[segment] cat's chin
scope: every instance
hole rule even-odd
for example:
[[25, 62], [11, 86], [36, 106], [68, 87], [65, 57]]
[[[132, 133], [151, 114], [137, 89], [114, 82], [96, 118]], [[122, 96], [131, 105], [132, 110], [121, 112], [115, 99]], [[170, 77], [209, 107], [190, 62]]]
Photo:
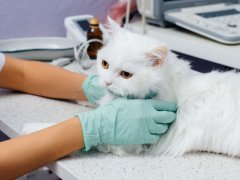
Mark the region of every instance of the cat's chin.
[[108, 89], [108, 92], [114, 96], [115, 97], [121, 97], [130, 99], [134, 99], [134, 96], [133, 95], [125, 94], [121, 94], [117, 92], [111, 91], [113, 90]]
[[118, 92], [116, 92], [113, 90], [109, 88], [107, 88], [107, 91], [111, 94], [116, 97], [125, 97], [125, 95]]
[[[143, 93], [139, 94], [135, 93], [129, 94], [131, 93], [120, 93], [118, 90], [118, 92], [114, 90], [109, 87], [106, 87], [107, 90], [109, 94], [110, 94], [114, 97], [120, 97], [130, 99], [151, 99], [156, 96], [157, 96], [157, 93], [155, 91], [151, 90], [149, 90], [149, 93]], [[122, 92], [124, 92], [123, 89]]]

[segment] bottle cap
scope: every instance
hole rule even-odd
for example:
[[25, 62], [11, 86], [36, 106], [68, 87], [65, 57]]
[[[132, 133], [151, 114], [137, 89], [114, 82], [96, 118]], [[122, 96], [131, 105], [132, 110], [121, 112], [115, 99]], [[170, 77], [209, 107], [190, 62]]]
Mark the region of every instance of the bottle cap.
[[90, 18], [88, 21], [90, 25], [97, 25], [101, 22], [100, 21], [98, 18], [94, 17], [95, 18]]

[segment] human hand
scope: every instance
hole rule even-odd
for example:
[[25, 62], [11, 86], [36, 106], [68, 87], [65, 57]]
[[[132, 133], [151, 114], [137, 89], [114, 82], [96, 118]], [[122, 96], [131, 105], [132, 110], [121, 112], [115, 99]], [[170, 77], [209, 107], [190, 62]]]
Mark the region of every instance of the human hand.
[[83, 89], [85, 95], [90, 103], [95, 104], [96, 104], [98, 100], [99, 100], [103, 97], [106, 92], [106, 89], [100, 85], [99, 81], [99, 77], [96, 75], [91, 75], [87, 77], [82, 86], [82, 90]]
[[93, 146], [101, 144], [121, 145], [138, 144], [151, 144], [155, 143], [159, 140], [160, 136], [168, 130], [169, 123], [173, 122], [176, 118], [176, 106], [174, 103], [152, 100], [142, 100], [138, 99], [128, 100], [123, 98], [119, 98], [93, 111], [90, 111], [85, 113], [81, 113], [78, 115], [82, 126], [85, 145], [85, 149], [88, 150]]

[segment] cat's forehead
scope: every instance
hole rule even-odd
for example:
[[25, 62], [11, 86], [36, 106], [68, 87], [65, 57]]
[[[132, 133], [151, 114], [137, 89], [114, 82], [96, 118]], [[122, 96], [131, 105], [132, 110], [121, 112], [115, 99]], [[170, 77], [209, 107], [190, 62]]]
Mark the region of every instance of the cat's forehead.
[[104, 55], [108, 57], [110, 62], [111, 61], [115, 61], [115, 60], [120, 58], [121, 62], [126, 62], [130, 60], [133, 62], [141, 61], [143, 56], [148, 52], [151, 50], [151, 46], [153, 46], [153, 44], [146, 42], [146, 39], [132, 33], [119, 33], [112, 38], [103, 50], [104, 51]]
[[100, 61], [104, 60], [108, 62], [112, 68], [126, 68], [136, 66], [134, 67], [140, 66], [144, 63], [146, 62], [146, 54], [152, 50], [153, 49], [159, 46], [159, 41], [154, 40], [148, 37], [130, 32], [126, 31], [122, 32], [120, 31], [119, 33], [115, 34], [111, 37], [109, 41], [100, 51], [98, 55]]
[[115, 47], [111, 46], [110, 48], [106, 47], [103, 54], [102, 55], [102, 59], [108, 62], [111, 68], [117, 69], [121, 68], [126, 69], [133, 66], [137, 66], [141, 64], [145, 61], [145, 57], [143, 52], [139, 51], [134, 51], [130, 49], [132, 48], [120, 47], [121, 49], [116, 48], [116, 45]]

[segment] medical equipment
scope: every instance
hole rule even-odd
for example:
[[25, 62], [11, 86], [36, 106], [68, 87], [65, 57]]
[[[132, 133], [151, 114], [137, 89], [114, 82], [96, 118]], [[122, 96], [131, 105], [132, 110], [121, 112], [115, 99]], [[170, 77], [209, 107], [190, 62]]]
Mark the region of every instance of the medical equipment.
[[90, 43], [95, 42], [102, 43], [104, 42], [98, 39], [92, 39], [90, 40], [89, 40], [85, 42], [83, 42], [78, 45], [74, 47], [74, 56], [78, 64], [80, 64], [84, 70], [88, 69], [94, 65], [95, 63], [96, 65], [95, 60], [91, 60], [87, 53], [87, 49]]
[[72, 58], [59, 58], [57, 59], [52, 61], [51, 64], [54, 65], [61, 67], [67, 66], [68, 65], [73, 62], [74, 59]]
[[56, 37], [45, 37], [41, 38], [37, 37], [38, 38], [22, 38], [5, 40], [1, 40], [0, 43], [0, 52], [4, 53], [5, 54], [9, 54], [18, 58], [33, 60], [43, 60], [47, 61], [64, 57], [68, 57], [72, 58], [74, 56], [74, 52], [73, 49], [79, 42], [75, 40], [71, 39]]
[[[89, 28], [89, 25], [88, 20], [94, 16], [90, 15], [81, 15], [79, 16], [72, 16], [65, 18], [64, 23], [65, 27], [67, 31], [67, 35], [66, 33], [67, 38], [71, 39], [75, 39], [79, 41], [79, 44], [74, 47], [74, 56], [77, 62], [85, 69], [87, 69], [91, 67], [95, 62], [90, 60], [89, 56], [87, 54], [87, 49], [89, 45], [89, 43], [94, 42], [105, 43], [98, 39], [92, 39], [87, 41], [87, 32]], [[108, 35], [108, 33], [101, 23], [99, 26], [104, 35], [105, 40], [103, 41], [107, 41]]]
[[88, 20], [94, 16], [90, 15], [80, 15], [78, 16], [72, 16], [65, 18], [64, 23], [67, 33], [67, 35], [66, 33], [67, 38], [75, 39], [79, 41], [80, 42], [85, 42], [87, 40], [86, 37], [86, 36], [89, 26]]
[[239, 21], [240, 15], [240, 6], [238, 0], [179, 0], [150, 0], [145, 2], [145, 8], [143, 8], [142, 1], [144, 0], [137, 0], [138, 10], [142, 13], [146, 13], [147, 18], [147, 22], [151, 24], [156, 24], [161, 26], [165, 26], [170, 24], [169, 22], [173, 23], [179, 26], [202, 35], [222, 43], [229, 44], [236, 44], [240, 43], [240, 25]]
[[[85, 70], [93, 65], [93, 61], [88, 61], [89, 58], [86, 52], [88, 47], [89, 43], [93, 42], [97, 42], [104, 43], [97, 39], [92, 39], [87, 42], [86, 34], [89, 26], [88, 21], [89, 18], [94, 17], [91, 15], [82, 15], [80, 16], [67, 17], [64, 22], [67, 32], [67, 38], [57, 37], [47, 37], [25, 38], [10, 39], [4, 40], [0, 40], [0, 52], [5, 54], [9, 54], [18, 58], [25, 59], [34, 60], [49, 61], [53, 61], [52, 64], [59, 66], [64, 66], [72, 62], [75, 56], [75, 58], [80, 65], [81, 64]], [[100, 23], [100, 28], [104, 34], [105, 40], [107, 42], [108, 35], [106, 29]]]

